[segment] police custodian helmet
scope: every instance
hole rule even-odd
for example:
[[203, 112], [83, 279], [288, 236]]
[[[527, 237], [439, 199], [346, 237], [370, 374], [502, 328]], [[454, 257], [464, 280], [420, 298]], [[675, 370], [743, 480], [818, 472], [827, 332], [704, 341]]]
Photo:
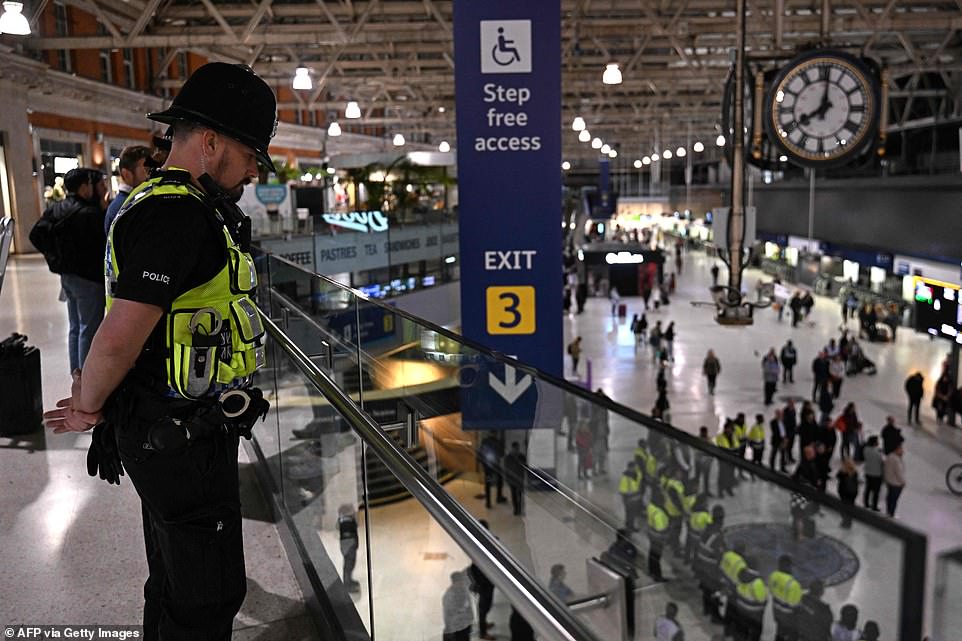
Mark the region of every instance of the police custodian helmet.
[[178, 121], [188, 121], [219, 131], [252, 149], [261, 164], [272, 171], [276, 171], [268, 153], [268, 146], [276, 130], [277, 121], [275, 96], [269, 86], [247, 66], [213, 62], [200, 67], [188, 78], [168, 109], [147, 114], [148, 119], [171, 125]]

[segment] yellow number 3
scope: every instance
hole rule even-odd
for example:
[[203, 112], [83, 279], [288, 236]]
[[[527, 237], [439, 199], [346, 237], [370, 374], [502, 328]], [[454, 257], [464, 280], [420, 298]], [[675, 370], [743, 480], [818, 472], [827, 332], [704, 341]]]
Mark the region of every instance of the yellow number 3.
[[487, 330], [489, 334], [533, 334], [536, 330], [535, 307], [535, 288], [531, 286], [509, 286], [505, 287], [490, 287], [486, 288]]

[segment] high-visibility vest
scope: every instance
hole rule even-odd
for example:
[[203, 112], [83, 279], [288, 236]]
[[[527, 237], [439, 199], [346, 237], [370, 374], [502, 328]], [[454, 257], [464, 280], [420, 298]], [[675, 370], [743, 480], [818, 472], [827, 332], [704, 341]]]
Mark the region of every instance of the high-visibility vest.
[[768, 586], [773, 598], [773, 607], [776, 617], [780, 615], [789, 616], [794, 614], [802, 599], [803, 593], [801, 585], [791, 574], [780, 571], [776, 571], [769, 575]]
[[763, 424], [759, 423], [752, 425], [748, 432], [747, 438], [753, 444], [759, 444], [764, 445], [765, 437], [765, 430]]
[[697, 493], [695, 494], [687, 495], [682, 497], [682, 506], [685, 513], [689, 515], [691, 514], [698, 497]]
[[619, 493], [623, 496], [629, 496], [637, 493], [640, 488], [640, 484], [637, 478], [626, 473], [622, 475], [619, 484]]
[[669, 526], [669, 518], [665, 511], [653, 503], [650, 503], [647, 508], [647, 517], [648, 531], [650, 536], [656, 539], [660, 539], [664, 537]]
[[748, 564], [743, 557], [736, 552], [730, 550], [723, 553], [720, 563], [720, 567], [723, 574], [730, 583], [734, 586], [738, 584], [738, 577], [740, 573]]
[[677, 518], [682, 516], [682, 508], [680, 504], [684, 496], [684, 487], [681, 481], [668, 477], [662, 485], [665, 499], [664, 503], [667, 514], [672, 518]]
[[742, 444], [745, 439], [746, 429], [744, 425], [735, 423], [734, 426], [733, 432], [735, 443], [735, 447], [738, 448]]
[[724, 433], [718, 434], [715, 438], [715, 444], [719, 447], [726, 450], [737, 450], [739, 446], [739, 441], [737, 435], [733, 433], [731, 437]]
[[[256, 272], [251, 254], [242, 251], [222, 222], [214, 221], [222, 232], [226, 257], [223, 268], [211, 279], [178, 296], [162, 319], [165, 328], [167, 384], [174, 394], [193, 400], [210, 396], [219, 388], [224, 389], [245, 379], [266, 362], [263, 341], [265, 332], [256, 306], [251, 297], [257, 285]], [[120, 272], [113, 239], [113, 233], [119, 221], [151, 198], [173, 199], [171, 206], [176, 206], [179, 198], [193, 198], [211, 208], [209, 197], [191, 183], [189, 172], [171, 168], [137, 187], [128, 197], [111, 226], [108, 236], [106, 252], [106, 309], [110, 311], [114, 298], [114, 292]], [[220, 248], [210, 248], [210, 252], [225, 251]]]
[[737, 583], [736, 589], [736, 608], [745, 614], [760, 621], [763, 616], [767, 601], [768, 591], [763, 580], [756, 575], [751, 581]]
[[639, 446], [635, 448], [633, 453], [637, 468], [642, 474], [647, 466], [647, 462], [650, 455], [647, 449]]
[[705, 511], [692, 512], [689, 518], [689, 527], [692, 532], [699, 534], [704, 531], [707, 526], [713, 522], [711, 514]]

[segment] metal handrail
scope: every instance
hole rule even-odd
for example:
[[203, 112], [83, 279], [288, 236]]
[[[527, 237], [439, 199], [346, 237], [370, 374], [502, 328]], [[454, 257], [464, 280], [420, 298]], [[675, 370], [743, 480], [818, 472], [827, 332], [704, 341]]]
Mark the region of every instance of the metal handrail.
[[538, 583], [537, 579], [515, 560], [499, 541], [472, 516], [398, 445], [300, 349], [280, 329], [272, 320], [261, 312], [263, 323], [268, 333], [288, 355], [310, 382], [348, 422], [355, 432], [412, 495], [459, 545], [480, 569], [508, 598], [511, 603], [543, 638], [561, 641], [598, 641], [596, 635], [557, 599]]

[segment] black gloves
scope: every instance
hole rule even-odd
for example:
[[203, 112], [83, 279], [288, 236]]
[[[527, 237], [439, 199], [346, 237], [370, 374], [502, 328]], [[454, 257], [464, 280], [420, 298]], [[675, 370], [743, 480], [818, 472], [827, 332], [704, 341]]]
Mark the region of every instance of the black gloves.
[[87, 456], [87, 474], [93, 477], [97, 476], [111, 484], [120, 484], [120, 477], [125, 475], [117, 446], [113, 425], [109, 423], [100, 423], [93, 429], [92, 440]]

